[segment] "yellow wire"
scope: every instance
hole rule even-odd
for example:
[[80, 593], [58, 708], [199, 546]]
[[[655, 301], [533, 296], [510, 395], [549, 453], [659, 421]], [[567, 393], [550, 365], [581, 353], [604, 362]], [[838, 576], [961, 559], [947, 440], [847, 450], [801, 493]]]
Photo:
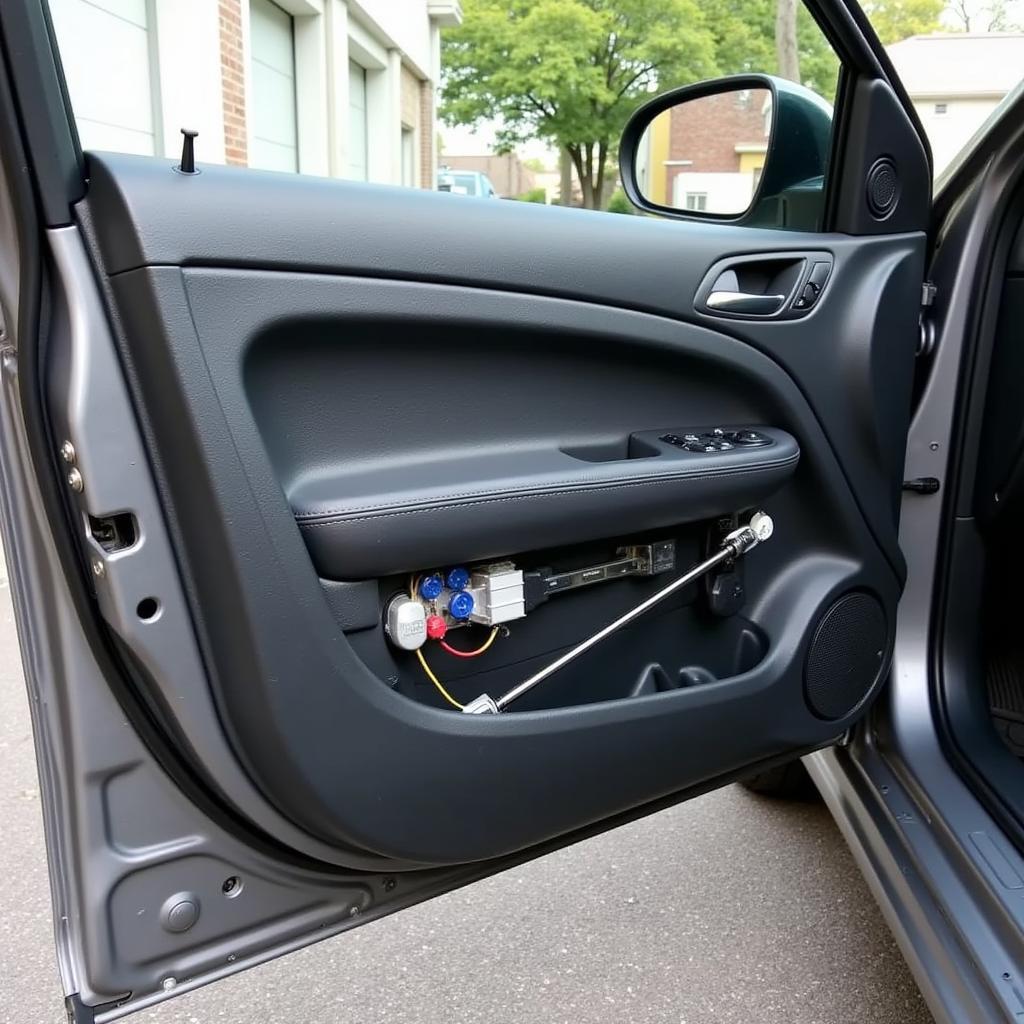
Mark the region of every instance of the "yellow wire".
[[431, 669], [427, 663], [421, 649], [416, 649], [415, 653], [426, 675], [445, 699], [458, 710], [463, 710], [464, 706], [458, 702], [451, 696]]

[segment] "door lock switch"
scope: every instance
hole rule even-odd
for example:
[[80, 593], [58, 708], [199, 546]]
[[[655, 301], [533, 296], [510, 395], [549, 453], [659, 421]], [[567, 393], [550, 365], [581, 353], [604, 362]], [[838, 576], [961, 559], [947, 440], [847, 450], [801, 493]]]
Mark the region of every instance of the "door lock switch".
[[800, 294], [793, 303], [793, 308], [799, 310], [806, 310], [811, 308], [818, 300], [831, 270], [831, 263], [821, 261], [815, 263]]
[[764, 447], [773, 444], [772, 439], [755, 431], [746, 429], [728, 429], [719, 427], [707, 431], [687, 433], [681, 435], [672, 433], [661, 435], [659, 439], [663, 442], [693, 453], [711, 454], [740, 448]]

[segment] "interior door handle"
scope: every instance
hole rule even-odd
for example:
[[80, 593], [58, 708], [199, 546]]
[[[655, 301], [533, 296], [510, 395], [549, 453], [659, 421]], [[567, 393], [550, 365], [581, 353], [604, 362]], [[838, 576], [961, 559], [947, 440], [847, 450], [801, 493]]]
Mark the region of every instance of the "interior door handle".
[[711, 309], [725, 312], [755, 315], [772, 315], [781, 309], [786, 299], [786, 295], [770, 294], [759, 294], [724, 290], [711, 292], [706, 299], [706, 305]]

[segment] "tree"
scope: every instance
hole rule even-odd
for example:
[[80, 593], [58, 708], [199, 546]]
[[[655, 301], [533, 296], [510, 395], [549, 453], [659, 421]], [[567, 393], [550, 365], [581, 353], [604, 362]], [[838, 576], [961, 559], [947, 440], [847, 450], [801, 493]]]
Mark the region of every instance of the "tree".
[[944, 0], [876, 0], [864, 4], [864, 10], [882, 43], [887, 45], [912, 36], [940, 31], [941, 27], [940, 19], [944, 6]]
[[444, 34], [443, 48], [442, 118], [449, 124], [475, 124], [488, 119], [499, 123], [498, 144], [506, 150], [527, 139], [541, 137], [567, 153], [577, 174], [586, 208], [600, 209], [606, 173], [624, 123], [635, 108], [657, 90], [706, 78], [716, 73], [715, 39], [697, 0], [463, 0], [464, 24]]
[[777, 0], [777, 6], [775, 26], [775, 38], [777, 73], [782, 77], [800, 83], [800, 75], [799, 55], [797, 43], [797, 12], [799, 0]]
[[945, 9], [951, 22], [955, 25], [956, 30], [967, 32], [995, 32], [1020, 31], [1021, 23], [1011, 15], [1011, 0], [951, 0]]

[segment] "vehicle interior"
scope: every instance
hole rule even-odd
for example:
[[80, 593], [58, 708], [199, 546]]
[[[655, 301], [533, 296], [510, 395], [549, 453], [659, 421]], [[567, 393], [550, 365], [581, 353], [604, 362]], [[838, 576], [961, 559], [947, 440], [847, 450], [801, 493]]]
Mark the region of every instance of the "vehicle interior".
[[[972, 376], [962, 399], [962, 430], [957, 449], [957, 475], [950, 480], [955, 511], [945, 542], [948, 560], [942, 611], [945, 630], [941, 656], [940, 697], [949, 746], [957, 765], [1019, 843], [1023, 837], [1022, 762], [1024, 755], [1024, 645], [1020, 634], [1019, 583], [1024, 562], [1017, 537], [1024, 504], [1024, 423], [1021, 418], [1019, 389], [1024, 367], [1020, 322], [1024, 307], [1024, 198], [1016, 181], [1007, 190], [1005, 215], [993, 221], [993, 266], [985, 303], [978, 312]], [[962, 209], [951, 213], [944, 230], [954, 236], [969, 216], [970, 196]]]

